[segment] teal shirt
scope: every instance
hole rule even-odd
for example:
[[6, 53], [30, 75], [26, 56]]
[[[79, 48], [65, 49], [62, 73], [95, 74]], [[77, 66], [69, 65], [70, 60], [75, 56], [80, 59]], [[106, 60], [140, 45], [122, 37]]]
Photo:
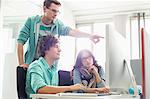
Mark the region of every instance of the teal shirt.
[[[36, 15], [38, 16], [29, 17], [22, 28], [18, 36], [17, 41], [19, 43], [23, 44], [23, 45], [27, 42], [28, 47], [27, 50], [26, 52], [25, 50], [24, 62], [27, 64], [29, 64], [34, 60], [37, 46], [37, 44], [39, 36], [42, 33], [38, 33], [40, 32], [41, 25], [40, 27], [41, 20], [41, 16], [40, 16]], [[51, 25], [49, 29], [50, 33], [53, 35], [69, 35], [69, 30], [70, 32], [71, 28], [64, 25], [60, 20], [56, 19]]]
[[42, 87], [47, 86], [58, 86], [58, 73], [55, 66], [53, 64], [51, 70], [48, 64], [44, 58], [42, 57], [39, 58], [39, 59], [30, 64], [30, 65], [27, 71], [26, 80], [26, 91], [28, 99], [30, 95], [30, 94], [34, 94], [37, 93], [37, 90]]

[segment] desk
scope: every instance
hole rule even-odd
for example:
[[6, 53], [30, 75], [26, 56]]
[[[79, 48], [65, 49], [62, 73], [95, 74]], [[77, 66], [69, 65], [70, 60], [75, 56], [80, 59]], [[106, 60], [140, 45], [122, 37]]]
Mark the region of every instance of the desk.
[[32, 99], [140, 99], [140, 97], [139, 96], [135, 97], [128, 95], [123, 95], [125, 94], [121, 95], [115, 95], [101, 96], [60, 96], [57, 94], [31, 94]]

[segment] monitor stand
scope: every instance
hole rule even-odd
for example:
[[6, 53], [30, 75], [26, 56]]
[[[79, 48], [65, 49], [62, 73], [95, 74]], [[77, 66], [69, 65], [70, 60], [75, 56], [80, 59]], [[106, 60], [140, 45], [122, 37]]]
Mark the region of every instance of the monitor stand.
[[128, 67], [127, 68], [128, 73], [130, 78], [131, 84], [134, 89], [134, 94], [132, 95], [136, 97], [138, 95], [138, 91], [136, 82], [132, 69], [130, 65], [128, 65], [128, 63], [125, 59], [124, 61], [124, 66]]

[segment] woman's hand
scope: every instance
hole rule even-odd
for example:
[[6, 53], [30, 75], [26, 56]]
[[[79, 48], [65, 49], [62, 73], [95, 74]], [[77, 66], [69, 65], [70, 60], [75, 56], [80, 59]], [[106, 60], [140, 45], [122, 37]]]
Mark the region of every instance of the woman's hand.
[[96, 88], [95, 91], [99, 93], [107, 93], [111, 90], [110, 89], [106, 87], [101, 87], [103, 88]]
[[88, 69], [89, 72], [94, 74], [95, 75], [99, 74], [98, 73], [98, 69], [93, 65], [92, 67], [91, 65]]

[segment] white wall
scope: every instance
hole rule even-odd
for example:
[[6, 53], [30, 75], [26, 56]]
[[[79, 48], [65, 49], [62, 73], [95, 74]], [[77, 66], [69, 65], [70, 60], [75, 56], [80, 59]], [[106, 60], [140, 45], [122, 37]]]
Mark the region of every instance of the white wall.
[[60, 19], [66, 24], [64, 25], [72, 26], [70, 27], [75, 28], [75, 22], [73, 14], [71, 11], [64, 2], [62, 2], [62, 6], [61, 13], [59, 17], [59, 19]]
[[[66, 36], [61, 36], [60, 38], [61, 42], [60, 40], [61, 44], [61, 52], [60, 59], [58, 65], [58, 67], [59, 65], [58, 70], [62, 69], [60, 70], [68, 70], [68, 71], [72, 70], [73, 64], [74, 66], [75, 51], [75, 39], [74, 37]], [[61, 16], [60, 14], [59, 19], [61, 19], [61, 22], [62, 20], [64, 24], [71, 27], [71, 28], [75, 28], [75, 23], [73, 15], [71, 11], [66, 4], [67, 3], [62, 2]], [[68, 58], [69, 56], [69, 60], [68, 62]]]
[[144, 41], [145, 45], [144, 43], [145, 48], [144, 46], [145, 50], [145, 90], [146, 88], [145, 92], [146, 94], [145, 99], [150, 99], [150, 94], [149, 96], [150, 92], [150, 78], [149, 80], [150, 72], [150, 34], [149, 36], [147, 32], [145, 32], [145, 38], [144, 36], [145, 40]]
[[16, 58], [16, 53], [7, 53], [5, 56], [5, 60], [4, 65], [5, 63], [3, 70], [3, 86], [2, 99], [17, 99], [17, 91], [16, 76], [16, 70], [17, 64], [18, 64], [16, 59], [17, 57]]
[[16, 53], [15, 46], [16, 46], [15, 44], [16, 40], [11, 37], [13, 37], [13, 33], [12, 29], [3, 29], [3, 31], [1, 31], [5, 34], [3, 34], [2, 43], [2, 53], [3, 57], [2, 59], [2, 63], [1, 67], [2, 66], [1, 70], [3, 70], [2, 73], [3, 77], [1, 78], [3, 78], [2, 83], [2, 99], [16, 99], [17, 95], [16, 84], [16, 70], [17, 62]]
[[36, 15], [41, 13], [42, 11], [40, 5], [36, 5], [36, 4], [32, 2], [28, 2], [31, 0], [11, 0], [13, 1], [9, 0], [4, 0], [4, 12], [5, 10], [4, 17], [4, 22], [5, 26], [6, 24], [17, 23], [21, 23], [25, 21], [23, 20], [26, 20], [28, 16]]
[[[2, 96], [2, 77], [3, 71], [2, 68], [3, 70], [2, 66], [3, 67], [2, 63], [3, 65], [3, 60], [2, 47], [2, 38], [3, 36], [1, 34], [0, 39], [0, 99]], [[2, 7], [2, 0], [0, 0], [0, 35], [2, 32], [2, 27], [3, 21], [1, 20], [3, 20]]]

